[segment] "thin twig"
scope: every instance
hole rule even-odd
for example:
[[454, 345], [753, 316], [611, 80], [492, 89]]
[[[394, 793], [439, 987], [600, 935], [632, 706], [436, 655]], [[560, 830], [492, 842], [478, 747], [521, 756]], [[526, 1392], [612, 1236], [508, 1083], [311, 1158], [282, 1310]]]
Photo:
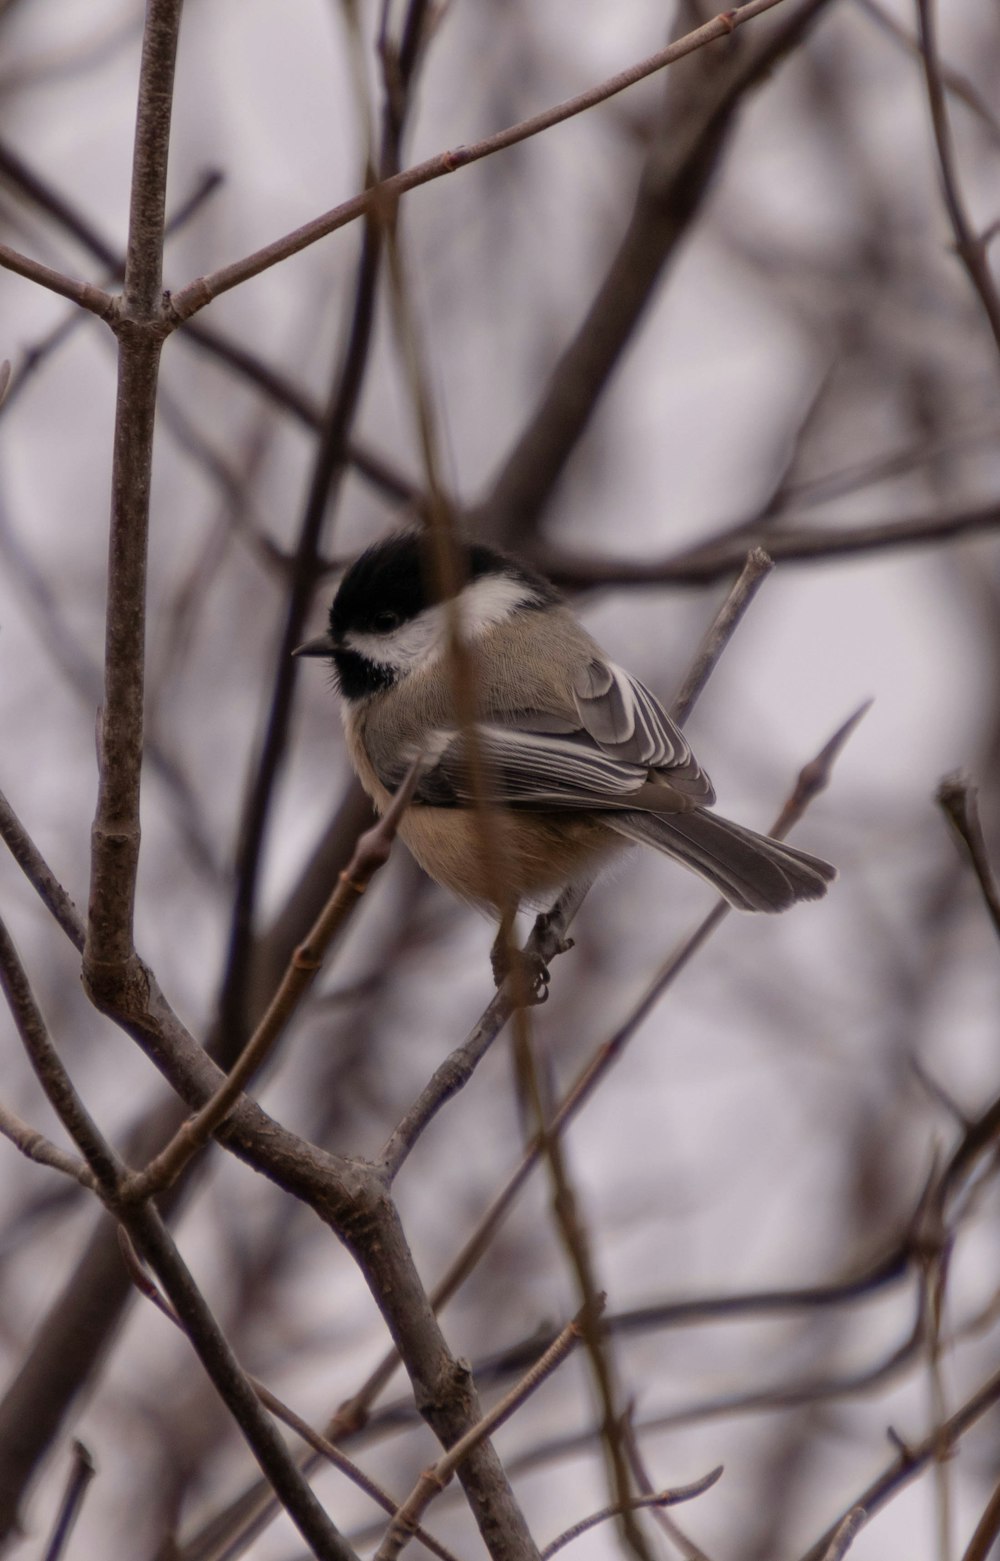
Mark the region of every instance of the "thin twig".
[[753, 538], [742, 532], [734, 538], [727, 531], [660, 559], [607, 559], [548, 547], [531, 549], [532, 561], [559, 585], [585, 589], [603, 586], [667, 584], [701, 586], [733, 571], [745, 556], [749, 541], [761, 545], [776, 563], [807, 563], [902, 547], [918, 547], [961, 536], [1000, 530], [1000, 504], [993, 502], [974, 509], [853, 525], [799, 525], [784, 521], [780, 528], [764, 526]]
[[71, 1177], [91, 1192], [96, 1189], [96, 1183], [92, 1173], [82, 1160], [59, 1148], [37, 1130], [32, 1128], [7, 1107], [0, 1105], [0, 1133], [30, 1160], [59, 1171]]
[[125, 1195], [141, 1200], [171, 1185], [192, 1157], [205, 1145], [227, 1116], [288, 1025], [318, 975], [331, 944], [353, 914], [375, 873], [387, 862], [403, 814], [419, 781], [423, 760], [415, 760], [382, 817], [358, 838], [352, 858], [340, 876], [325, 906], [304, 941], [295, 949], [280, 985], [248, 1043], [216, 1092], [196, 1114], [184, 1123], [167, 1146], [138, 1174], [130, 1179]]
[[671, 716], [680, 726], [685, 723], [731, 637], [774, 565], [767, 552], [759, 546], [751, 550], [740, 574], [701, 644], [691, 667], [671, 706]]
[[[996, 142], [1000, 143], [1000, 124], [994, 114], [989, 103], [976, 89], [967, 76], [941, 62], [940, 73], [942, 81], [949, 92], [969, 109], [989, 132]], [[896, 42], [912, 57], [921, 57], [921, 47], [916, 37], [900, 24], [890, 12], [876, 0], [855, 0], [856, 6], [873, 20], [879, 28]]]
[[846, 1516], [856, 1511], [864, 1514], [861, 1526], [871, 1520], [902, 1489], [920, 1475], [946, 1449], [952, 1450], [963, 1435], [981, 1418], [1000, 1403], [1000, 1371], [989, 1378], [947, 1421], [924, 1440], [912, 1446], [900, 1445], [899, 1454], [803, 1556], [800, 1561], [826, 1561], [830, 1546]]
[[1000, 1483], [994, 1489], [977, 1525], [968, 1545], [963, 1553], [962, 1561], [989, 1561], [989, 1557], [996, 1554], [994, 1548], [1000, 1533]]
[[[721, 1477], [724, 1468], [720, 1465], [701, 1478], [687, 1485], [656, 1492], [651, 1492], [630, 1498], [629, 1507], [634, 1511], [651, 1508], [656, 1509], [679, 1504], [696, 1498], [714, 1486]], [[541, 1561], [546, 1561], [553, 1555], [586, 1532], [604, 1522], [621, 1515], [621, 1509], [610, 1505], [577, 1522], [544, 1547], [541, 1551]]]
[[90, 283], [78, 280], [53, 269], [5, 244], [0, 244], [0, 266], [75, 303], [80, 307], [110, 323], [116, 318], [116, 306], [114, 298], [110, 294]]
[[[640, 1492], [647, 1496], [654, 1495], [654, 1487], [644, 1462], [634, 1424], [634, 1405], [630, 1404], [623, 1420], [623, 1438], [627, 1456]], [[654, 1507], [651, 1514], [652, 1518], [687, 1561], [711, 1561], [705, 1552], [684, 1533], [671, 1515], [659, 1508]]]
[[480, 1442], [494, 1433], [542, 1384], [560, 1365], [583, 1335], [579, 1316], [562, 1330], [553, 1344], [512, 1389], [439, 1459], [423, 1473], [407, 1499], [397, 1511], [377, 1553], [375, 1561], [393, 1561], [413, 1536], [415, 1524], [432, 1499], [449, 1483], [459, 1465]]
[[944, 203], [953, 232], [956, 250], [985, 312], [996, 346], [1000, 352], [1000, 296], [995, 285], [986, 252], [986, 240], [973, 228], [962, 194], [951, 128], [942, 67], [938, 52], [934, 0], [917, 0], [920, 46]]
[[828, 1549], [821, 1561], [842, 1561], [851, 1545], [865, 1523], [867, 1515], [862, 1508], [856, 1507], [846, 1514], [833, 1536]]
[[937, 800], [969, 856], [996, 934], [1000, 938], [1000, 889], [989, 858], [978, 811], [978, 790], [967, 777], [957, 774], [943, 778], [938, 788]]
[[52, 1043], [9, 934], [0, 921], [0, 982], [31, 1063], [50, 1102], [94, 1173], [97, 1191], [110, 1211], [124, 1224], [133, 1242], [159, 1276], [195, 1350], [285, 1508], [316, 1555], [328, 1561], [356, 1561], [312, 1493], [250, 1387], [230, 1347], [181, 1258], [160, 1216], [149, 1205], [129, 1206], [119, 1199], [125, 1169], [83, 1105]]
[[118, 1215], [138, 1253], [156, 1274], [194, 1350], [287, 1513], [310, 1548], [310, 1553], [327, 1561], [357, 1561], [357, 1557], [330, 1520], [288, 1450], [283, 1439], [260, 1400], [182, 1258], [164, 1223], [151, 1204], [120, 1207]]
[[482, 140], [444, 152], [383, 181], [244, 258], [190, 283], [172, 295], [171, 304], [175, 324], [181, 323], [224, 292], [240, 284], [349, 223], [375, 210], [391, 210], [403, 193], [519, 143], [593, 107], [709, 43], [730, 36], [736, 28], [778, 4], [781, 0], [749, 0], [748, 4], [721, 13], [662, 50], [579, 95]]
[[[257, 1378], [249, 1374], [247, 1378], [263, 1405], [326, 1461], [343, 1474], [391, 1517], [397, 1512], [399, 1504], [349, 1457], [316, 1430]], [[119, 1237], [123, 1258], [134, 1285], [174, 1327], [183, 1332], [183, 1326], [176, 1311], [153, 1280], [141, 1261], [127, 1233], [119, 1226]], [[415, 1537], [443, 1561], [455, 1561], [454, 1555], [424, 1529], [417, 1527]]]
[[45, 860], [26, 830], [4, 794], [0, 791], [0, 834], [11, 855], [57, 923], [62, 929], [78, 952], [82, 953], [85, 940], [85, 928], [83, 920], [74, 903]]
[[0, 920], [0, 983], [30, 1063], [54, 1111], [87, 1162], [103, 1195], [113, 1195], [121, 1179], [123, 1167], [82, 1101], [52, 1042], [13, 941], [4, 923]]
[[611, 1351], [601, 1325], [604, 1303], [592, 1255], [592, 1247], [569, 1172], [560, 1135], [551, 1129], [550, 1115], [539, 1077], [526, 1012], [520, 1008], [514, 1017], [514, 1053], [521, 1095], [530, 1105], [541, 1153], [549, 1172], [553, 1218], [572, 1271], [580, 1301], [579, 1323], [601, 1414], [601, 1443], [605, 1454], [612, 1509], [619, 1515], [623, 1543], [638, 1561], [653, 1561], [644, 1534], [636, 1521], [627, 1455], [618, 1405], [619, 1390]]
[[88, 1488], [96, 1472], [96, 1467], [89, 1451], [81, 1441], [75, 1439], [73, 1443], [73, 1460], [51, 1537], [44, 1553], [44, 1561], [60, 1561], [79, 1513]]

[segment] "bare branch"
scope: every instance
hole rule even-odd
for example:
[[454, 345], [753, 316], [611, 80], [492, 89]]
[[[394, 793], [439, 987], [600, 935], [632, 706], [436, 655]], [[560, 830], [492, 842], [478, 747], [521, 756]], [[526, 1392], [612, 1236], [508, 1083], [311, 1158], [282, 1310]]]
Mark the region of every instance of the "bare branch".
[[88, 1190], [95, 1191], [96, 1183], [90, 1170], [83, 1161], [59, 1148], [38, 1131], [32, 1128], [14, 1113], [0, 1104], [0, 1133], [5, 1137], [29, 1159], [70, 1176]]
[[354, 1552], [334, 1527], [289, 1453], [285, 1443], [263, 1406], [181, 1257], [161, 1218], [150, 1205], [121, 1208], [118, 1213], [132, 1243], [158, 1276], [190, 1342], [283, 1506], [314, 1554], [326, 1561], [358, 1561]]
[[962, 1436], [981, 1418], [1000, 1403], [1000, 1372], [988, 1379], [949, 1419], [927, 1438], [913, 1446], [901, 1446], [897, 1458], [852, 1502], [850, 1507], [802, 1557], [800, 1561], [826, 1561], [831, 1546], [845, 1520], [857, 1511], [864, 1514], [862, 1526], [873, 1518], [902, 1489], [925, 1471], [928, 1466], [946, 1450], [952, 1451]]
[[413, 1535], [414, 1525], [435, 1495], [445, 1488], [460, 1465], [478, 1443], [495, 1432], [542, 1384], [561, 1364], [583, 1335], [579, 1316], [563, 1329], [553, 1344], [511, 1391], [506, 1395], [432, 1466], [423, 1473], [410, 1495], [397, 1512], [376, 1555], [375, 1561], [394, 1561]]
[[9, 246], [0, 243], [0, 266], [75, 303], [79, 306], [109, 323], [116, 320], [116, 304], [112, 296], [93, 284], [77, 280], [55, 270], [23, 254]]
[[383, 181], [243, 259], [192, 282], [172, 295], [170, 302], [174, 324], [180, 324], [224, 292], [240, 284], [358, 218], [393, 208], [404, 193], [523, 141], [593, 107], [709, 43], [730, 36], [737, 27], [776, 5], [780, 0], [750, 0], [747, 4], [720, 14], [662, 50], [574, 98], [475, 143], [451, 149]]
[[726, 532], [659, 560], [611, 559], [575, 554], [546, 547], [531, 548], [532, 561], [558, 584], [580, 588], [613, 585], [675, 584], [700, 586], [720, 578], [740, 566], [750, 545], [760, 545], [776, 563], [809, 563], [887, 549], [922, 546], [950, 538], [1000, 529], [1000, 504], [994, 502], [976, 509], [851, 526], [795, 526], [788, 522], [751, 533], [741, 527], [732, 535]]
[[963, 775], [953, 775], [943, 779], [938, 788], [937, 800], [965, 848], [970, 859], [995, 931], [1000, 937], [1000, 889], [989, 858], [979, 816], [977, 788]]
[[[399, 1504], [351, 1459], [274, 1394], [258, 1378], [248, 1375], [248, 1379], [263, 1405], [326, 1461], [336, 1468], [391, 1517], [397, 1512]], [[183, 1332], [183, 1326], [176, 1311], [146, 1271], [125, 1231], [120, 1228], [119, 1234], [123, 1257], [136, 1288], [176, 1327]], [[418, 1525], [414, 1536], [443, 1561], [455, 1561], [454, 1555]]]
[[73, 1440], [73, 1459], [64, 1493], [49, 1542], [44, 1553], [44, 1561], [60, 1561], [68, 1542], [90, 1483], [96, 1472], [96, 1467], [88, 1450], [80, 1440]]
[[114, 437], [105, 657], [105, 702], [101, 720], [98, 801], [92, 831], [90, 908], [83, 977], [94, 1002], [103, 1012], [125, 1012], [144, 1004], [146, 983], [133, 947], [133, 913], [139, 850], [139, 801], [142, 758], [148, 525], [153, 433], [159, 357], [164, 334], [161, 325], [162, 259], [168, 146], [181, 0], [149, 0], [145, 20], [133, 159], [129, 231], [120, 318], [118, 402]]
[[974, 1533], [962, 1556], [962, 1561], [987, 1561], [994, 1549], [1000, 1532], [1000, 1484], [994, 1489], [977, 1525]]
[[934, 0], [917, 0], [921, 51], [944, 202], [954, 235], [956, 250], [985, 312], [996, 346], [1000, 352], [1000, 299], [987, 258], [985, 238], [975, 232], [964, 203], [951, 131], [944, 77], [938, 51]]
[[[631, 1498], [630, 1506], [633, 1511], [671, 1506], [694, 1499], [710, 1489], [722, 1477], [723, 1469], [721, 1464], [701, 1478], [686, 1485], [658, 1492], [653, 1492]], [[589, 1530], [610, 1519], [621, 1516], [621, 1509], [612, 1506], [593, 1513], [566, 1530], [542, 1549], [541, 1556], [544, 1561]]]
[[211, 1099], [179, 1129], [173, 1140], [149, 1163], [144, 1172], [130, 1179], [126, 1195], [139, 1201], [171, 1185], [187, 1164], [223, 1122], [255, 1073], [260, 1069], [318, 975], [331, 944], [349, 920], [375, 873], [387, 862], [403, 814], [413, 794], [423, 767], [422, 759], [415, 760], [383, 816], [359, 837], [351, 860], [340, 876], [324, 909], [303, 942], [295, 950], [285, 976], [243, 1052]]
[[49, 1101], [66, 1130], [85, 1158], [103, 1195], [114, 1195], [123, 1169], [121, 1164], [79, 1096], [51, 1040], [12, 939], [4, 923], [0, 920], [0, 983], [30, 1063]]
[[53, 917], [79, 952], [83, 952], [85, 937], [85, 926], [77, 908], [40, 853], [4, 794], [0, 791], [0, 835], [14, 859]]
[[829, 1548], [823, 1557], [823, 1561], [842, 1561], [844, 1557], [866, 1521], [866, 1514], [862, 1508], [854, 1507], [843, 1519], [832, 1538]]
[[761, 586], [773, 568], [773, 562], [764, 549], [755, 546], [747, 556], [743, 569], [703, 640], [685, 680], [671, 704], [671, 716], [680, 725], [684, 724], [707, 683], [725, 648]]

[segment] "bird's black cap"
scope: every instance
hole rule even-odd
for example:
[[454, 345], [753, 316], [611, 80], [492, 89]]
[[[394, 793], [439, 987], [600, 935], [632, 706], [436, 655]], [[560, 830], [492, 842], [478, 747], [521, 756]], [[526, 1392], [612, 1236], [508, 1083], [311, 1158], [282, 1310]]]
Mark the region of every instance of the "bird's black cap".
[[[350, 629], [373, 633], [412, 619], [429, 606], [441, 601], [445, 594], [439, 582], [430, 539], [415, 532], [400, 533], [372, 546], [356, 560], [343, 578], [330, 610], [330, 636], [336, 645]], [[555, 600], [558, 596], [551, 584], [516, 561], [482, 544], [456, 542], [456, 561], [461, 585], [493, 573], [512, 574], [530, 586], [539, 607]]]

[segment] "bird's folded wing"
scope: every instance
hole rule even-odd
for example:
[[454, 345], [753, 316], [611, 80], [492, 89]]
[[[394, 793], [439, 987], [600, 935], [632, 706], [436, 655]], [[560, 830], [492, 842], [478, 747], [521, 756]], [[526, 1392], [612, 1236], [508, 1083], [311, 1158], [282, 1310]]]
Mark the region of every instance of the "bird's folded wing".
[[574, 695], [582, 726], [603, 752], [628, 763], [639, 764], [661, 775], [676, 791], [705, 806], [715, 800], [711, 782], [698, 765], [682, 733], [657, 699], [640, 681], [615, 664], [595, 657], [581, 671], [574, 682]]
[[[536, 709], [512, 713], [508, 720], [477, 722], [474, 748], [458, 729], [440, 728], [426, 734], [423, 747], [426, 767], [415, 792], [415, 800], [438, 806], [467, 805], [477, 793], [486, 801], [536, 807], [673, 809], [715, 800], [710, 782], [695, 760], [682, 734], [652, 694], [618, 667], [593, 659], [579, 676], [574, 690], [578, 721]], [[393, 791], [415, 754], [410, 750], [398, 772], [379, 777]], [[482, 770], [478, 782], [473, 779], [474, 767]]]

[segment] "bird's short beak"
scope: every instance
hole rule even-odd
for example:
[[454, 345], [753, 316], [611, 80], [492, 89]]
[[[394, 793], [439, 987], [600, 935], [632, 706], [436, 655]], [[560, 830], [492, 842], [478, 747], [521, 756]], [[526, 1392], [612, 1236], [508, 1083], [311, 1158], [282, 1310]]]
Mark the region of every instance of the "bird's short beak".
[[335, 643], [328, 632], [309, 640], [294, 649], [292, 654], [297, 657], [303, 657], [332, 658], [335, 650]]

